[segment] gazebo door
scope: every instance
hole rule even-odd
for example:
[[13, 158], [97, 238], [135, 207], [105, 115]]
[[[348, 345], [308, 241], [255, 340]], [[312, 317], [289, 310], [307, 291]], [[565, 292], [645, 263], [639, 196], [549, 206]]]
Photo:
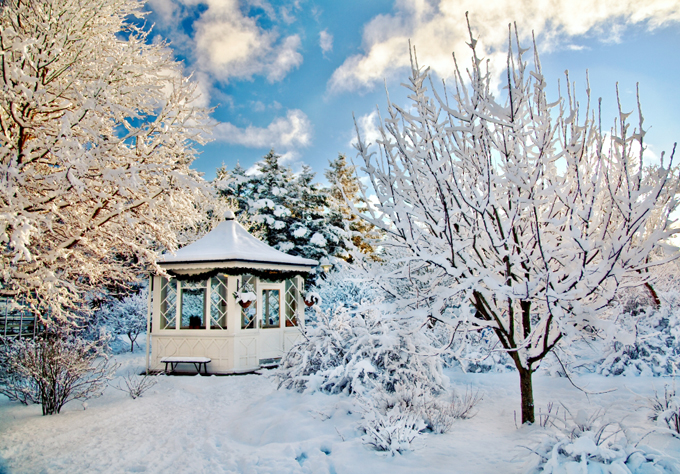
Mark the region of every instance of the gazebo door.
[[260, 360], [275, 359], [282, 357], [283, 353], [283, 339], [284, 315], [283, 306], [284, 284], [261, 283], [258, 287], [258, 298], [260, 302], [259, 309], [260, 313], [259, 324], [260, 354]]

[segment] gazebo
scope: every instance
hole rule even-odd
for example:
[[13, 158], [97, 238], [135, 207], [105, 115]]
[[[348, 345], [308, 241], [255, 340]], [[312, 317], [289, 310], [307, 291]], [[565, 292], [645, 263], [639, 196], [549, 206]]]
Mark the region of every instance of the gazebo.
[[318, 261], [289, 255], [270, 247], [250, 234], [235, 220], [233, 212], [227, 211], [224, 221], [202, 238], [180, 249], [173, 254], [167, 253], [161, 256], [157, 262], [172, 278], [156, 275], [152, 276], [151, 332], [153, 350], [150, 359], [147, 352], [147, 369], [158, 370], [163, 368], [161, 359], [170, 357], [180, 360], [210, 358], [208, 372], [213, 373], [234, 373], [250, 371], [274, 362], [293, 346], [300, 334], [299, 326], [303, 325], [303, 278], [318, 265]]

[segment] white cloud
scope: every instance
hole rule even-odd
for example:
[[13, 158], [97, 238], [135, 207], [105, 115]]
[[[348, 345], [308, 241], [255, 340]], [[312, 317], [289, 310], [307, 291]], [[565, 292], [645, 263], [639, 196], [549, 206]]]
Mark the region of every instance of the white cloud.
[[251, 125], [244, 128], [238, 127], [228, 122], [220, 123], [215, 127], [213, 137], [218, 141], [255, 148], [271, 148], [288, 150], [306, 146], [310, 143], [312, 135], [312, 126], [307, 116], [300, 109], [288, 110], [286, 117], [280, 117], [273, 120], [266, 128], [256, 127]]
[[303, 59], [298, 50], [301, 45], [299, 35], [286, 36], [282, 41], [278, 41], [278, 34], [273, 30], [265, 30], [258, 26], [255, 18], [244, 15], [236, 0], [208, 0], [208, 7], [194, 24], [195, 32], [195, 51], [200, 66], [211, 73], [217, 80], [226, 81], [230, 78], [250, 78], [254, 75], [264, 75], [272, 82], [280, 80], [291, 70], [301, 64]]
[[[256, 75], [265, 76], [271, 82], [279, 81], [303, 62], [300, 37], [296, 35], [280, 36], [276, 26], [266, 29], [258, 25], [258, 15], [249, 15], [249, 9], [257, 9], [276, 24], [278, 16], [271, 4], [265, 0], [246, 0], [241, 3], [237, 0], [149, 0], [149, 5], [161, 27], [172, 40], [173, 47], [187, 55], [195, 58], [194, 65], [217, 81], [226, 82], [233, 78], [242, 79], [250, 79]], [[206, 8], [193, 23], [193, 37], [189, 37], [181, 26], [183, 22], [197, 14], [197, 8], [199, 4]], [[288, 14], [281, 13], [286, 23], [290, 19]]]
[[[374, 144], [382, 137], [379, 130], [379, 118], [377, 110], [359, 117], [355, 120], [362, 140], [365, 145]], [[356, 130], [353, 129], [352, 134], [352, 138], [350, 141], [350, 146], [355, 146], [358, 142], [356, 135]]]
[[319, 45], [324, 55], [327, 53], [332, 51], [333, 47], [333, 35], [326, 30], [322, 30], [319, 35]]
[[451, 77], [454, 71], [452, 52], [466, 65], [469, 57], [469, 38], [464, 12], [468, 11], [475, 36], [480, 40], [480, 56], [491, 60], [493, 70], [500, 71], [504, 65], [508, 38], [508, 24], [515, 21], [520, 29], [520, 36], [526, 48], [529, 44], [532, 30], [540, 37], [540, 48], [551, 49], [563, 44], [565, 39], [588, 34], [595, 35], [601, 40], [617, 41], [627, 25], [645, 22], [650, 29], [672, 22], [680, 22], [680, 3], [674, 0], [551, 0], [484, 0], [396, 0], [395, 13], [375, 16], [365, 27], [363, 35], [364, 54], [351, 56], [335, 71], [328, 84], [329, 90], [334, 91], [370, 89], [386, 78], [390, 78], [401, 69], [409, 66], [408, 41], [416, 46], [419, 63], [428, 66], [442, 77]]

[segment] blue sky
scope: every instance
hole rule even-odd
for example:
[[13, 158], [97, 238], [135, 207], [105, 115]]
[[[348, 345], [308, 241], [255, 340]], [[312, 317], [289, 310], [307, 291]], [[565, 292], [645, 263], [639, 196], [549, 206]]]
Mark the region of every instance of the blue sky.
[[638, 81], [651, 160], [680, 140], [680, 2], [671, 0], [459, 0], [281, 1], [253, 0], [150, 0], [147, 6], [156, 37], [170, 41], [174, 52], [199, 84], [204, 105], [215, 107], [214, 142], [199, 148], [202, 153], [193, 166], [211, 180], [219, 165], [251, 167], [272, 148], [284, 157], [284, 162], [298, 170], [304, 162], [317, 172], [317, 181], [324, 182], [323, 171], [340, 152], [355, 157], [351, 142], [354, 136], [353, 114], [369, 138], [375, 122], [375, 106], [386, 109], [385, 83], [393, 101], [406, 104], [404, 91], [399, 84], [408, 78], [408, 39], [416, 46], [421, 65], [429, 65], [438, 77], [449, 77], [452, 67], [451, 52], [467, 65], [465, 12], [469, 10], [472, 27], [494, 69], [500, 74], [505, 55], [508, 22], [515, 21], [526, 46], [532, 30], [536, 33], [543, 69], [551, 91], [556, 98], [558, 78], [564, 83], [564, 72], [567, 68], [580, 96], [585, 97], [585, 73], [588, 69], [593, 96], [603, 98], [603, 124], [611, 126], [616, 109], [615, 86], [618, 80], [624, 112], [635, 108], [635, 86]]

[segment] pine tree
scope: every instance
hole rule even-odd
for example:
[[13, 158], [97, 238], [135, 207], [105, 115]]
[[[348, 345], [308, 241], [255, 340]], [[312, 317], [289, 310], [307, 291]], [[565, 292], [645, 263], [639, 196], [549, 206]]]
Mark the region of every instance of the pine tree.
[[238, 164], [233, 170], [219, 169], [215, 185], [224, 198], [234, 200], [234, 204], [238, 206], [237, 218], [243, 223], [248, 222], [247, 229], [272, 247], [292, 255], [319, 260], [343, 251], [342, 244], [342, 230], [329, 222], [327, 193], [317, 184], [313, 184], [314, 174], [308, 166], [304, 166], [302, 172], [296, 176], [289, 167], [280, 164], [280, 157], [272, 149], [258, 165], [258, 173], [248, 176]]
[[[331, 185], [328, 194], [329, 209], [333, 220], [331, 222], [338, 227], [345, 229], [353, 247], [374, 259], [378, 259], [372, 240], [379, 238], [380, 234], [374, 225], [361, 218], [358, 213], [368, 208], [367, 204], [361, 192], [361, 186], [355, 172], [355, 166], [348, 164], [344, 154], [339, 154], [335, 160], [329, 162], [329, 168], [325, 172], [325, 176]], [[352, 256], [348, 253], [344, 258], [348, 261], [352, 262]]]

